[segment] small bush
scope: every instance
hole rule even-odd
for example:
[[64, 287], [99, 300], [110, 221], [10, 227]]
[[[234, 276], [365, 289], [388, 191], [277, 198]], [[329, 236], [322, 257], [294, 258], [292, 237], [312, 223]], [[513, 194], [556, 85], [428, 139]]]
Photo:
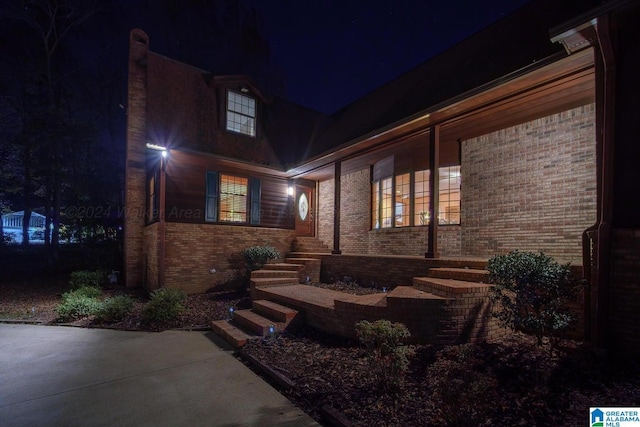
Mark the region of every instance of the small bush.
[[570, 327], [576, 318], [567, 309], [567, 304], [575, 298], [578, 288], [571, 280], [569, 264], [560, 265], [549, 256], [539, 253], [513, 251], [506, 255], [496, 256], [488, 261], [489, 280], [493, 285], [490, 291], [491, 301], [495, 303], [493, 315], [506, 327], [536, 335], [538, 345], [542, 345], [544, 335], [554, 336]]
[[107, 275], [104, 271], [95, 271], [81, 270], [79, 271], [75, 271], [70, 274], [69, 286], [73, 290], [88, 286], [99, 287], [106, 283]]
[[361, 321], [356, 324], [356, 331], [360, 342], [369, 352], [368, 356], [374, 373], [380, 385], [384, 388], [396, 388], [402, 381], [402, 379], [408, 368], [408, 357], [412, 353], [402, 342], [410, 337], [410, 333], [404, 324], [398, 323], [393, 323], [387, 320], [378, 320], [373, 323], [366, 321]]
[[102, 303], [100, 308], [96, 314], [97, 318], [106, 322], [117, 322], [125, 318], [130, 313], [134, 306], [134, 300], [130, 297], [126, 295], [120, 295], [105, 299]]
[[98, 298], [102, 295], [102, 291], [100, 288], [93, 286], [83, 286], [67, 293], [64, 293], [62, 297], [64, 301], [65, 295], [82, 296], [89, 298]]
[[487, 372], [483, 365], [484, 362], [477, 347], [471, 344], [445, 347], [442, 351], [438, 352], [436, 361], [427, 369], [427, 380], [432, 396], [432, 402], [448, 425], [482, 425], [488, 419], [497, 397], [495, 393], [497, 382], [491, 372]]
[[55, 309], [57, 315], [60, 320], [69, 321], [96, 314], [102, 305], [97, 298], [102, 294], [101, 290], [90, 286], [85, 286], [73, 291], [62, 294], [62, 301]]
[[280, 258], [280, 253], [274, 248], [270, 246], [255, 246], [244, 249], [242, 253], [249, 270], [253, 271], [261, 269], [269, 260], [277, 259]]
[[174, 320], [182, 314], [185, 309], [184, 302], [186, 298], [186, 294], [180, 290], [172, 288], [161, 288], [154, 290], [151, 294], [150, 301], [143, 307], [143, 320], [148, 323], [166, 323]]

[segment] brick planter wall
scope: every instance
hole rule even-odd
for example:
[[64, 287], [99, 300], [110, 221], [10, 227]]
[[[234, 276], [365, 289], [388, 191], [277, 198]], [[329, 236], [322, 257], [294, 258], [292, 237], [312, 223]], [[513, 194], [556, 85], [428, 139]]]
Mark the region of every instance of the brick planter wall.
[[338, 280], [342, 280], [347, 275], [362, 285], [368, 286], [375, 282], [376, 287], [401, 285], [412, 286], [413, 277], [425, 276], [428, 269], [428, 263], [424, 256], [412, 258], [406, 257], [390, 257], [370, 255], [350, 255], [345, 254], [337, 256], [322, 256], [321, 279], [328, 283]]
[[[166, 255], [165, 286], [179, 288], [190, 294], [201, 293], [213, 288], [222, 288], [232, 285], [239, 285], [244, 273], [244, 263], [241, 252], [244, 248], [257, 245], [272, 245], [284, 256], [290, 249], [295, 234], [294, 230], [222, 225], [198, 224], [166, 223]], [[211, 269], [217, 270], [212, 274]]]

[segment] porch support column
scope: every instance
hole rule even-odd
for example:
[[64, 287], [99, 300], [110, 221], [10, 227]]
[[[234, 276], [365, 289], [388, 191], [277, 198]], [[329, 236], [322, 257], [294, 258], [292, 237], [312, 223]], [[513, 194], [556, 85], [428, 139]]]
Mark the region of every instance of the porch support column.
[[425, 258], [439, 258], [437, 247], [439, 196], [439, 137], [440, 125], [434, 125], [430, 127], [429, 136], [429, 167], [430, 171], [429, 188], [429, 213], [428, 234], [427, 251], [425, 254]]
[[332, 254], [341, 254], [340, 245], [340, 212], [341, 190], [341, 162], [339, 161], [334, 164], [334, 206], [333, 243], [333, 247]]

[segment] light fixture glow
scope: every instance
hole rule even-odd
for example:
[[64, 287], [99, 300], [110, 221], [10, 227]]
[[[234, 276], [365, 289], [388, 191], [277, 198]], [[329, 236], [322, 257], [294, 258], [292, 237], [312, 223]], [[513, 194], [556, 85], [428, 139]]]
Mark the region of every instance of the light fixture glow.
[[159, 151], [166, 152], [167, 150], [167, 148], [166, 147], [155, 144], [150, 143], [146, 143], [146, 146], [147, 148]]
[[289, 186], [287, 191], [289, 196], [293, 196], [294, 192], [293, 186]]

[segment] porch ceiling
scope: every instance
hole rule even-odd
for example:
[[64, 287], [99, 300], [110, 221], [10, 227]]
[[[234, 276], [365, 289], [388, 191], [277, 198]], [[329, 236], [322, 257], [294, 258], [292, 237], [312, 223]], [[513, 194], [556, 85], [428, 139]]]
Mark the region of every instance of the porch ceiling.
[[589, 48], [526, 73], [521, 71], [505, 77], [502, 81], [489, 83], [485, 88], [478, 88], [475, 93], [461, 94], [458, 98], [434, 107], [404, 121], [370, 133], [359, 140], [348, 142], [334, 151], [320, 156], [287, 172], [291, 177], [324, 180], [334, 178], [334, 161], [343, 161], [342, 175], [364, 169], [392, 153], [400, 147], [406, 148], [415, 145], [416, 149], [420, 148], [412, 136], [422, 133], [426, 144], [429, 126], [441, 124], [440, 143], [443, 151], [458, 141], [482, 135], [540, 117], [590, 103], [595, 101], [595, 85], [593, 59], [593, 50]]

